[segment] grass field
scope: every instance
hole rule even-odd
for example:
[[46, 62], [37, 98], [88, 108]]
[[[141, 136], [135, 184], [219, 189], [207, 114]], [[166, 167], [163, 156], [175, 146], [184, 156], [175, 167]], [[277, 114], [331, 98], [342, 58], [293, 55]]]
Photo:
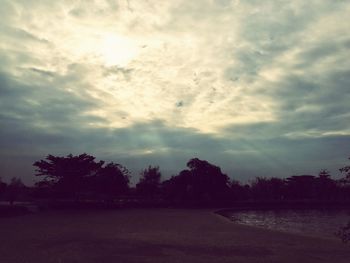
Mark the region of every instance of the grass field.
[[21, 216], [0, 218], [0, 262], [5, 263], [44, 263], [59, 262], [63, 263], [82, 262], [87, 263], [94, 262], [98, 263], [111, 262], [201, 262], [294, 262], [325, 262], [350, 263], [350, 246], [345, 245], [336, 239], [324, 239], [278, 232], [235, 224], [209, 210], [151, 209], [124, 209], [122, 210], [82, 211], [61, 211], [45, 212]]

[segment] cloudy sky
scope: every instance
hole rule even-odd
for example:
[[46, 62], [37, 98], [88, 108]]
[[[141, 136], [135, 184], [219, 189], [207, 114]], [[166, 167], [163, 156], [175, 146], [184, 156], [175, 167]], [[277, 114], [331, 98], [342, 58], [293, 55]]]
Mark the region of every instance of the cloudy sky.
[[193, 156], [218, 165], [233, 178], [246, 181], [257, 176], [276, 176], [285, 177], [295, 174], [316, 173], [324, 167], [339, 176], [338, 169], [346, 164], [350, 153], [350, 39], [349, 23], [350, 2], [345, 0], [282, 1], [230, 0], [142, 0], [0, 0], [0, 159], [1, 177], [6, 180], [13, 176], [20, 176], [28, 185], [34, 182], [33, 162], [50, 154], [59, 155], [89, 153], [100, 159], [121, 163], [132, 171], [136, 181], [138, 172], [148, 165], [159, 165], [165, 177], [184, 169], [187, 160]]

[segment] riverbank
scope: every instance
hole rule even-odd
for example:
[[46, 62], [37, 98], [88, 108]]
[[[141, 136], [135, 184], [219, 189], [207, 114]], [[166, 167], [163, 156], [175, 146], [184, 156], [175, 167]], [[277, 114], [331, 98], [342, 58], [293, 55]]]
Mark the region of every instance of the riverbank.
[[46, 212], [9, 218], [0, 218], [0, 253], [2, 262], [10, 263], [29, 262], [41, 263], [60, 262], [64, 263], [79, 262], [89, 263], [96, 262], [207, 262], [310, 262], [350, 262], [350, 247], [343, 244], [337, 239], [324, 239], [278, 232], [235, 224], [223, 217], [214, 213], [210, 210], [155, 209], [124, 209], [122, 210], [96, 211], [58, 211]]

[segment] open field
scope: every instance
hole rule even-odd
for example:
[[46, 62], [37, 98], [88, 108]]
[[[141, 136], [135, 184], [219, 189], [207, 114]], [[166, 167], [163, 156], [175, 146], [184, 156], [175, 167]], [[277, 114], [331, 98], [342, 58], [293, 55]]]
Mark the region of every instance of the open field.
[[107, 262], [223, 262], [329, 262], [346, 263], [350, 262], [350, 246], [343, 245], [338, 239], [325, 239], [289, 234], [235, 224], [209, 210], [151, 209], [123, 209], [125, 210], [81, 211], [61, 211], [47, 212], [15, 217], [0, 218], [0, 262], [5, 263], [40, 263]]

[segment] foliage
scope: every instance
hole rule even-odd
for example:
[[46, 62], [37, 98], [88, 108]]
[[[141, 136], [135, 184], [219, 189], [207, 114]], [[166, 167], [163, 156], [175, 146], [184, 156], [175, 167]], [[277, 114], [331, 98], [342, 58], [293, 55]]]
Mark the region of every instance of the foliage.
[[148, 168], [142, 171], [141, 171], [140, 175], [141, 175], [139, 182], [136, 186], [137, 192], [139, 195], [147, 197], [153, 197], [159, 194], [160, 190], [161, 182], [160, 184], [161, 178], [161, 173], [158, 166], [153, 167], [149, 166]]
[[4, 181], [3, 183], [1, 176], [0, 178], [0, 197], [3, 197], [1, 196], [5, 193], [7, 186], [7, 185]]
[[190, 171], [186, 170], [182, 170], [177, 176], [173, 176], [169, 179], [163, 182], [162, 184], [163, 196], [168, 200], [176, 201], [181, 203], [192, 199], [192, 180]]
[[174, 176], [167, 181], [163, 183], [164, 188], [167, 193], [167, 197], [173, 199], [197, 203], [212, 203], [221, 200], [222, 202], [226, 201], [229, 193], [229, 184], [230, 184], [228, 176], [222, 173], [220, 168], [204, 160], [201, 160], [197, 158], [192, 158], [187, 164], [188, 170], [183, 170], [176, 176]]
[[102, 161], [96, 163], [94, 157], [85, 153], [77, 156], [73, 156], [72, 153], [65, 157], [54, 156], [52, 155], [48, 155], [45, 160], [41, 160], [34, 163], [33, 165], [37, 167], [36, 172], [37, 172], [36, 176], [45, 176], [45, 180], [57, 182], [63, 180], [70, 180], [74, 181], [75, 178], [80, 178], [85, 177], [90, 175], [103, 165], [105, 163]]
[[258, 177], [252, 182], [251, 187], [252, 196], [256, 199], [268, 199], [281, 200], [285, 198], [286, 182], [285, 180], [279, 178], [271, 177], [273, 178]]
[[121, 194], [126, 192], [128, 188], [129, 178], [129, 173], [127, 169], [119, 164], [109, 163], [104, 166], [104, 161], [95, 162], [95, 157], [84, 153], [75, 157], [71, 154], [65, 157], [59, 157], [51, 155], [47, 155], [46, 160], [41, 160], [33, 164], [36, 168], [37, 176], [45, 176], [43, 181], [38, 184], [37, 186], [43, 189], [51, 189], [52, 192], [62, 197], [73, 197], [78, 198], [82, 195], [90, 194], [97, 195], [102, 195], [109, 199], [116, 195]]
[[[350, 166], [345, 166], [339, 169], [340, 171], [341, 172], [345, 174], [345, 178], [349, 181], [350, 181]], [[350, 160], [350, 156], [348, 159]]]
[[286, 181], [287, 186], [286, 190], [287, 198], [293, 200], [304, 200], [316, 198], [317, 187], [316, 183], [317, 181], [315, 176], [311, 175], [294, 175], [292, 176], [287, 178]]
[[337, 195], [337, 187], [336, 183], [333, 179], [332, 181], [331, 175], [329, 171], [325, 169], [324, 169], [319, 172], [318, 178], [317, 176], [316, 181], [316, 194], [318, 198], [323, 200], [328, 199], [328, 200], [338, 198]]
[[332, 178], [331, 177], [331, 176], [329, 171], [325, 169], [323, 169], [319, 172], [318, 176], [319, 178], [324, 180]]
[[233, 201], [239, 201], [248, 200], [251, 196], [251, 187], [248, 185], [242, 185], [239, 181], [233, 180], [232, 180], [230, 184], [230, 196], [229, 198]]
[[10, 203], [13, 204], [13, 202], [18, 200], [20, 197], [24, 195], [26, 188], [20, 178], [14, 177], [13, 177], [10, 182], [6, 189], [5, 195]]
[[128, 189], [129, 180], [130, 174], [128, 170], [124, 167], [122, 165], [111, 162], [100, 168], [97, 172], [93, 179], [91, 180], [92, 184], [90, 189], [99, 195], [103, 195], [104, 199], [111, 200], [115, 197], [119, 195], [127, 193]]

